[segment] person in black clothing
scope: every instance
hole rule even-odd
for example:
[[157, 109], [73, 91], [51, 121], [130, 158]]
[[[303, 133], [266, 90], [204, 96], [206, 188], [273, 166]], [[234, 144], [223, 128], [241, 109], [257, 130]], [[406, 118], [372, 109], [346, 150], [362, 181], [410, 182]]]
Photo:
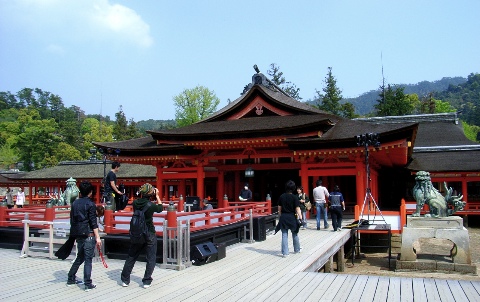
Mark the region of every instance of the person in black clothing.
[[82, 281], [76, 279], [76, 274], [81, 264], [84, 263], [84, 281], [85, 291], [88, 291], [97, 287], [92, 282], [91, 276], [92, 266], [92, 259], [94, 255], [94, 250], [96, 245], [100, 247], [102, 243], [99, 234], [96, 215], [96, 207], [91, 198], [93, 191], [93, 187], [91, 183], [87, 181], [81, 183], [79, 188], [81, 197], [75, 200], [72, 205], [70, 215], [70, 223], [71, 227], [70, 231], [70, 235], [75, 237], [77, 244], [77, 253], [76, 258], [68, 274], [67, 286], [77, 285], [82, 283]]
[[300, 203], [297, 195], [292, 193], [297, 189], [295, 183], [290, 179], [285, 186], [285, 192], [280, 196], [278, 204], [278, 208], [279, 222], [277, 226], [277, 230], [280, 229], [282, 233], [282, 239], [281, 248], [282, 256], [286, 258], [289, 254], [288, 243], [288, 230], [291, 230], [293, 242], [294, 252], [299, 254], [301, 247], [300, 249], [300, 244], [298, 234], [300, 226], [297, 221], [302, 217], [300, 209]]
[[244, 188], [241, 189], [239, 196], [239, 200], [242, 201], [251, 201], [252, 199], [252, 193], [250, 189], [249, 190], [249, 185], [247, 182], [244, 187]]
[[339, 190], [339, 186], [335, 185], [334, 189], [331, 193], [329, 197], [330, 205], [330, 210], [333, 228], [333, 231], [340, 231], [343, 217], [343, 212], [345, 209], [345, 204], [343, 195]]
[[112, 167], [111, 171], [109, 171], [107, 175], [106, 175], [104, 187], [104, 195], [106, 199], [106, 202], [112, 205], [113, 209], [114, 213], [116, 209], [115, 194], [122, 195], [124, 194], [119, 189], [116, 184], [117, 179], [116, 174], [117, 173], [118, 173], [120, 167], [120, 163], [116, 161], [114, 161], [111, 166]]
[[[141, 210], [149, 203], [151, 204], [145, 213], [145, 221], [149, 229], [149, 236], [144, 244], [131, 244], [128, 252], [128, 256], [125, 262], [121, 275], [122, 286], [125, 287], [129, 286], [130, 280], [130, 276], [136, 261], [142, 250], [146, 247], [146, 266], [143, 279], [142, 278], [143, 287], [146, 288], [150, 287], [152, 282], [152, 276], [156, 263], [157, 239], [153, 222], [153, 214], [162, 212], [163, 208], [158, 190], [148, 183], [146, 183], [140, 187], [139, 192], [141, 198], [134, 200], [133, 205], [134, 211], [138, 209]], [[150, 201], [154, 199], [155, 203]]]

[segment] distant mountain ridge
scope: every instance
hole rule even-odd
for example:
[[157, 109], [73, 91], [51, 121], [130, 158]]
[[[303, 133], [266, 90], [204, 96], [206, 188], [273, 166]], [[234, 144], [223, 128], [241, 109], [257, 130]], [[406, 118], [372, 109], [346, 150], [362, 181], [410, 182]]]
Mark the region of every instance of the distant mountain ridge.
[[[407, 94], [417, 94], [421, 98], [428, 95], [431, 92], [439, 92], [447, 90], [450, 85], [454, 85], [454, 86], [466, 83], [468, 79], [461, 77], [445, 77], [440, 80], [432, 82], [427, 81], [423, 81], [416, 84], [393, 84], [396, 86], [405, 87], [404, 91], [406, 95]], [[359, 96], [355, 98], [346, 98], [342, 99], [342, 103], [349, 102], [353, 104], [355, 108], [355, 113], [361, 115], [365, 115], [372, 112], [374, 109], [374, 105], [376, 104], [379, 97], [380, 89], [377, 89], [364, 93]]]

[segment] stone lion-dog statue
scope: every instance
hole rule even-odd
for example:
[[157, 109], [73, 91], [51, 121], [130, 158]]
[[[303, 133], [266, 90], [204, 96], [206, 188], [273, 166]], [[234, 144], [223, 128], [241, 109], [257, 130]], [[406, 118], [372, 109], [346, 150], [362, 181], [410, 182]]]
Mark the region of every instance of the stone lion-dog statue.
[[463, 195], [452, 195], [453, 189], [450, 187], [449, 189], [444, 181], [444, 188], [447, 195], [442, 196], [440, 192], [434, 187], [431, 181], [430, 173], [425, 171], [418, 171], [415, 178], [416, 183], [413, 189], [413, 195], [416, 202], [416, 211], [412, 215], [412, 217], [419, 217], [421, 210], [426, 203], [429, 207], [430, 211], [424, 217], [433, 217], [438, 218], [443, 217], [447, 217], [464, 208], [466, 203], [462, 201]]

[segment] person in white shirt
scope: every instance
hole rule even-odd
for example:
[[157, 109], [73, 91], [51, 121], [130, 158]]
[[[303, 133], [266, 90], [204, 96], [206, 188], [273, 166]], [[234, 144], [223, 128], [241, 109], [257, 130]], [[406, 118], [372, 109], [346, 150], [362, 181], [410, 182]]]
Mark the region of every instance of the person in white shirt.
[[20, 187], [17, 194], [16, 204], [17, 208], [23, 208], [23, 207], [25, 200], [25, 194]]
[[317, 230], [320, 230], [320, 223], [321, 217], [323, 217], [324, 227], [326, 229], [328, 229], [329, 225], [327, 219], [327, 209], [326, 205], [327, 205], [326, 201], [330, 195], [326, 187], [322, 186], [322, 180], [318, 179], [316, 183], [317, 187], [313, 189], [313, 197], [315, 201], [316, 211], [316, 216]]

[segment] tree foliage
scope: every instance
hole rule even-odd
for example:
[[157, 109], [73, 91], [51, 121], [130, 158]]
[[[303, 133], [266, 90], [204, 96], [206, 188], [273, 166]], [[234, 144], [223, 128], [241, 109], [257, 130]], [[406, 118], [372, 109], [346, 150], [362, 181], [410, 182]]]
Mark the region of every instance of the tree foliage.
[[314, 102], [317, 108], [330, 113], [348, 118], [355, 118], [355, 109], [352, 103], [347, 102], [342, 104], [341, 102], [343, 98], [340, 90], [337, 85], [337, 81], [332, 72], [332, 67], [328, 67], [328, 71], [324, 81], [325, 86], [322, 89], [323, 93], [317, 90], [316, 91], [316, 95], [314, 98]]
[[124, 125], [126, 118], [122, 110], [117, 114], [118, 121], [112, 122], [108, 116], [104, 117], [97, 115], [87, 116], [83, 110], [77, 106], [65, 107], [60, 96], [40, 89], [25, 88], [14, 94], [10, 92], [0, 92], [0, 164], [3, 169], [18, 168], [24, 170], [31, 170], [55, 165], [62, 161], [88, 159], [90, 156], [89, 149], [93, 147], [92, 142], [97, 141], [107, 142], [116, 139], [113, 130], [115, 123], [117, 127], [117, 135], [124, 139], [136, 138], [141, 135], [132, 119], [125, 128], [120, 128], [119, 125]]
[[208, 117], [214, 113], [220, 101], [214, 92], [203, 86], [197, 86], [192, 89], [185, 89], [184, 91], [173, 98], [175, 109], [175, 119], [178, 127], [186, 126], [197, 122]]
[[379, 98], [375, 106], [376, 112], [378, 116], [400, 116], [405, 115], [412, 114], [415, 108], [412, 99], [405, 95], [404, 91], [404, 87], [392, 87], [389, 83], [386, 88], [384, 85], [380, 86], [380, 91]]
[[280, 71], [280, 66], [279, 66], [274, 63], [272, 63], [271, 65], [270, 63], [270, 68], [267, 72], [267, 74], [271, 77], [271, 81], [280, 88], [291, 97], [297, 100], [301, 100], [302, 99], [299, 94], [300, 90], [300, 88], [296, 87], [296, 85], [291, 82], [287, 81], [283, 75], [283, 72]]

